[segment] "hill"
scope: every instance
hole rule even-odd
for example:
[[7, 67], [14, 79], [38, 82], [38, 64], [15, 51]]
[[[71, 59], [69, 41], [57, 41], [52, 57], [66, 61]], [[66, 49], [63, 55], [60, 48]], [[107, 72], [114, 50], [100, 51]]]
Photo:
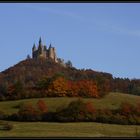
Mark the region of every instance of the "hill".
[[78, 79], [92, 78], [102, 77], [100, 76], [107, 78], [112, 79], [112, 75], [108, 73], [99, 72], [89, 69], [83, 70], [85, 69], [77, 69], [73, 67], [65, 67], [62, 65], [58, 63], [56, 63], [50, 60], [40, 59], [26, 59], [11, 67], [0, 73], [0, 76], [1, 80], [4, 80], [8, 82], [8, 83], [20, 80], [21, 81], [25, 84], [31, 85], [43, 78], [45, 76], [52, 76], [55, 74], [60, 74], [64, 75], [68, 78], [73, 79]]
[[[135, 125], [124, 125], [108, 124], [92, 122], [73, 122], [68, 123], [46, 122], [15, 122], [9, 121], [7, 122], [11, 124], [15, 127], [10, 131], [1, 131], [0, 129], [0, 137], [134, 137], [139, 136], [140, 132], [140, 127]], [[140, 99], [140, 97], [135, 95], [131, 95], [120, 93], [111, 93], [100, 99], [90, 98], [82, 98], [82, 100], [86, 102], [89, 101], [93, 102], [94, 106], [101, 109], [106, 108], [114, 109], [118, 107], [122, 102], [126, 101], [134, 105], [138, 103]], [[78, 99], [75, 97], [57, 97], [53, 98], [43, 98], [43, 99], [46, 103], [48, 107], [49, 111], [55, 111], [59, 108], [66, 106], [72, 101]], [[2, 111], [6, 112], [7, 114], [11, 114], [17, 112], [19, 108], [17, 107], [21, 104], [26, 102], [34, 104], [41, 98], [37, 99], [26, 99], [14, 101], [4, 101], [0, 102], [0, 106]]]
[[[94, 71], [90, 69], [85, 70], [83, 69], [77, 69], [71, 66], [72, 67], [67, 67], [62, 65], [58, 63], [56, 63], [50, 60], [40, 59], [26, 59], [0, 73], [0, 98], [1, 100], [10, 99], [19, 99], [23, 97], [24, 98], [30, 98], [39, 96], [40, 97], [38, 93], [40, 90], [36, 89], [38, 84], [40, 84], [39, 82], [47, 78], [51, 78], [51, 80], [53, 80], [60, 76], [70, 81], [90, 80], [94, 80], [96, 85], [94, 86], [98, 86], [98, 92], [100, 92], [103, 96], [104, 94], [103, 93], [110, 91], [110, 84], [112, 79], [113, 79], [111, 74], [107, 73], [99, 72]], [[33, 93], [32, 96], [28, 94]], [[24, 95], [20, 94], [24, 93]], [[23, 89], [24, 91], [20, 90]]]
[[[25, 99], [14, 101], [4, 101], [0, 102], [0, 111], [2, 111], [6, 113], [6, 114], [10, 114], [15, 113], [17, 112], [19, 108], [18, 107], [22, 104], [26, 102], [27, 103], [31, 103], [36, 104], [36, 103], [39, 99], [43, 99], [46, 103], [48, 107], [49, 111], [56, 111], [56, 109], [60, 108], [65, 106], [65, 107], [72, 101], [78, 99], [78, 97], [57, 97], [53, 98], [41, 98]], [[114, 109], [118, 108], [122, 102], [127, 102], [132, 104], [135, 105], [140, 102], [140, 96], [132, 95], [121, 93], [111, 93], [100, 99], [90, 98], [82, 98], [83, 101], [88, 102], [86, 101], [91, 101], [94, 105], [97, 108], [99, 108], [104, 109], [102, 108]]]
[[[91, 69], [78, 69], [72, 66], [73, 65], [66, 66], [65, 64], [65, 66], [60, 63], [55, 63], [54, 61], [43, 59], [31, 59], [31, 58], [22, 61], [15, 65], [5, 70], [0, 73], [0, 100], [12, 100], [24, 98], [45, 97], [52, 96], [50, 97], [67, 96], [77, 96], [86, 97], [84, 96], [91, 97], [102, 97], [108, 93], [111, 92], [120, 92], [137, 95], [140, 95], [140, 81], [139, 79], [117, 78], [113, 77], [111, 73], [101, 72], [95, 71]], [[61, 85], [61, 90], [59, 90], [60, 94], [59, 94], [57, 90], [57, 94], [53, 94], [49, 93], [50, 89], [48, 89], [48, 81], [50, 81], [56, 83], [54, 84], [59, 83], [59, 88]], [[69, 92], [68, 93], [68, 89], [64, 86], [66, 80], [70, 83], [66, 83], [71, 86]], [[59, 77], [63, 77], [63, 79], [55, 80]], [[53, 88], [52, 93], [56, 93], [55, 92]], [[39, 85], [40, 87], [37, 86]], [[65, 92], [64, 90], [65, 87]]]

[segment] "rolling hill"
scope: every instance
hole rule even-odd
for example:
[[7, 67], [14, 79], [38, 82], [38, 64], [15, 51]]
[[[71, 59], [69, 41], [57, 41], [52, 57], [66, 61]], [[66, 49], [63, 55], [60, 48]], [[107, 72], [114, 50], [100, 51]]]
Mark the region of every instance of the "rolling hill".
[[[126, 125], [108, 124], [93, 122], [83, 122], [71, 123], [73, 122], [67, 123], [47, 122], [16, 122], [9, 121], [7, 122], [11, 124], [15, 127], [10, 131], [1, 131], [0, 129], [0, 137], [136, 137], [140, 135], [140, 126], [132, 125]], [[122, 102], [126, 101], [134, 105], [140, 101], [140, 96], [132, 95], [121, 93], [111, 93], [100, 99], [86, 98], [82, 98], [83, 101], [90, 101], [98, 108], [107, 108], [114, 109], [118, 107], [121, 103]], [[32, 99], [26, 99], [14, 101], [4, 101], [0, 102], [0, 110], [5, 112], [7, 114], [11, 114], [17, 112], [18, 110], [17, 106], [25, 102], [31, 103], [35, 104], [40, 98], [36, 99], [34, 98]], [[42, 98], [46, 103], [50, 111], [55, 111], [57, 108], [66, 106], [72, 101], [78, 99], [75, 97], [70, 98], [66, 97], [59, 97], [54, 98]], [[0, 122], [6, 122], [8, 121], [3, 121], [1, 120]]]
[[[19, 108], [17, 107], [23, 103], [31, 103], [35, 104], [39, 99], [43, 99], [46, 103], [48, 107], [49, 111], [57, 111], [55, 110], [62, 107], [66, 107], [71, 101], [78, 99], [78, 97], [53, 97], [55, 98], [49, 97], [51, 98], [39, 98], [25, 99], [14, 101], [4, 101], [0, 102], [0, 111], [2, 111], [6, 113], [6, 114], [10, 114], [15, 113], [17, 112]], [[127, 102], [135, 105], [136, 104], [140, 102], [140, 96], [132, 95], [121, 93], [113, 93], [113, 92], [107, 95], [103, 98], [99, 99], [91, 98], [82, 98], [83, 101], [88, 102], [86, 101], [91, 101], [96, 108], [101, 108], [115, 109], [119, 107], [122, 102]]]

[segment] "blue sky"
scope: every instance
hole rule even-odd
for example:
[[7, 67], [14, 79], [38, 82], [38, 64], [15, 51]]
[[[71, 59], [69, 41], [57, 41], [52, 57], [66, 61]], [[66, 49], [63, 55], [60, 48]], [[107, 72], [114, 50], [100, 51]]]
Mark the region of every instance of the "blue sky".
[[31, 51], [33, 43], [38, 44], [39, 37], [42, 36], [42, 42], [48, 46], [51, 42], [56, 49], [58, 57], [62, 58], [66, 61], [71, 60], [74, 66], [79, 69], [86, 68], [90, 68], [97, 71], [112, 73], [114, 77], [140, 78], [140, 9], [140, 3], [41, 3], [8, 3], [0, 3], [0, 71], [2, 71], [24, 59], [29, 53], [31, 56]]

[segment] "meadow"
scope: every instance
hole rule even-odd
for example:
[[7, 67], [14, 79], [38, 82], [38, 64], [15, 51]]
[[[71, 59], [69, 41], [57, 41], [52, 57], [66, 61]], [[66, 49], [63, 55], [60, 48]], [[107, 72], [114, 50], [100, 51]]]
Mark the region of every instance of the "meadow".
[[[13, 129], [9, 131], [6, 131], [0, 130], [0, 137], [131, 137], [140, 136], [140, 126], [130, 125], [125, 125], [107, 124], [91, 122], [62, 123], [50, 122], [20, 122], [8, 121], [9, 123], [13, 125]], [[94, 106], [97, 108], [107, 108], [114, 109], [118, 107], [121, 103], [126, 101], [133, 104], [140, 102], [140, 96], [131, 95], [127, 94], [119, 93], [111, 93], [100, 99], [90, 98], [82, 98], [83, 101], [89, 101], [93, 102]], [[11, 101], [1, 101], [0, 104], [0, 110], [6, 113], [6, 114], [10, 114], [18, 111], [18, 106], [23, 103], [25, 102], [29, 102], [35, 104], [40, 98], [36, 98], [32, 99], [27, 99]], [[41, 98], [42, 99], [46, 102], [49, 111], [55, 111], [60, 108], [65, 107], [72, 101], [77, 99], [79, 98], [67, 97], [59, 97], [55, 98]]]
[[[26, 99], [10, 101], [0, 101], [0, 111], [2, 111], [7, 114], [9, 114], [17, 112], [19, 108], [17, 107], [19, 106], [23, 103], [29, 103], [36, 104], [36, 103], [39, 99], [43, 99], [46, 103], [49, 111], [56, 111], [58, 109], [66, 107], [70, 102], [78, 99], [78, 97], [51, 97], [49, 98], [38, 98]], [[92, 98], [81, 98], [82, 100], [86, 102], [88, 101], [92, 102], [95, 107], [98, 108], [104, 108], [115, 109], [119, 107], [122, 102], [128, 102], [135, 105], [136, 103], [140, 102], [140, 96], [133, 95], [120, 93], [110, 93], [104, 97], [100, 99]]]
[[107, 124], [91, 122], [87, 122], [71, 123], [59, 123], [41, 122], [11, 122], [9, 123], [14, 125], [13, 129], [9, 131], [0, 131], [0, 137], [133, 137], [140, 136], [140, 126], [131, 125], [123, 125]]

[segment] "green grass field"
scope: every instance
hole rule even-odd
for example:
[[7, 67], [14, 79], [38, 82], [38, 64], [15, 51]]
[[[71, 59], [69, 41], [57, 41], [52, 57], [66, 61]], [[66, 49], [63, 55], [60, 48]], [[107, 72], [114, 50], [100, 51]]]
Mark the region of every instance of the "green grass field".
[[[90, 122], [70, 123], [61, 123], [41, 122], [8, 122], [12, 124], [13, 124], [13, 129], [9, 131], [6, 131], [0, 130], [0, 137], [135, 137], [136, 135], [136, 128], [139, 136], [140, 136], [140, 126], [130, 125], [121, 125], [107, 124]], [[137, 96], [119, 93], [110, 93], [105, 97], [101, 99], [83, 98], [84, 101], [92, 101], [96, 108], [110, 108], [114, 109], [118, 107], [121, 103], [125, 101], [129, 102], [133, 104], [140, 102], [140, 96]], [[28, 99], [12, 101], [1, 101], [0, 104], [0, 110], [8, 114], [10, 114], [18, 111], [18, 108], [15, 107], [24, 102], [30, 102], [34, 104], [40, 99], [38, 98], [34, 98], [36, 99]], [[73, 98], [63, 97], [57, 98], [41, 98], [44, 99], [50, 111], [55, 111], [57, 108], [66, 106], [72, 101], [77, 99], [79, 98]]]
[[39, 122], [9, 122], [14, 126], [12, 130], [8, 131], [0, 131], [0, 137], [136, 137], [136, 128], [138, 132], [140, 135], [140, 126], [121, 125], [107, 124], [98, 123], [90, 122], [71, 123], [57, 123]]
[[[133, 104], [140, 102], [140, 96], [131, 95], [127, 94], [119, 93], [111, 93], [109, 94], [103, 98], [99, 99], [91, 98], [81, 98], [85, 101], [89, 101], [93, 102], [94, 106], [97, 108], [107, 108], [114, 109], [118, 107], [121, 103], [121, 102], [125, 101], [129, 102]], [[2, 111], [8, 114], [14, 113], [18, 111], [18, 108], [15, 107], [25, 102], [29, 102], [35, 104], [40, 98], [35, 98], [33, 99], [27, 99], [11, 101], [1, 101], [0, 104], [0, 111]], [[54, 98], [42, 98], [46, 103], [49, 111], [54, 111], [58, 108], [64, 107], [68, 105], [71, 101], [78, 99], [79, 98], [69, 97], [58, 97]]]

